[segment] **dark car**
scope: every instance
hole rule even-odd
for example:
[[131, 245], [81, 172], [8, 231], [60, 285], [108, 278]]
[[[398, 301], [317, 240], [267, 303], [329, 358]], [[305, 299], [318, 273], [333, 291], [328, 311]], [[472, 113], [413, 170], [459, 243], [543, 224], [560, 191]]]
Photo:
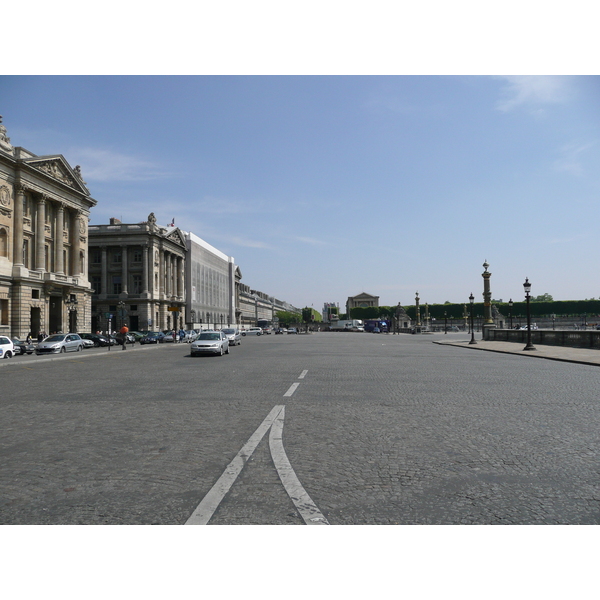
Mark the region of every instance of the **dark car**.
[[164, 342], [164, 334], [161, 332], [148, 332], [144, 337], [140, 339], [140, 344], [156, 344]]
[[15, 355], [18, 354], [22, 355], [27, 354], [31, 355], [34, 352], [35, 348], [32, 344], [25, 341], [20, 340], [20, 339], [16, 337], [12, 339], [14, 350]]
[[94, 344], [94, 347], [107, 346], [110, 344], [109, 339], [105, 336], [100, 334], [86, 333], [81, 333], [77, 334], [83, 339], [91, 340]]

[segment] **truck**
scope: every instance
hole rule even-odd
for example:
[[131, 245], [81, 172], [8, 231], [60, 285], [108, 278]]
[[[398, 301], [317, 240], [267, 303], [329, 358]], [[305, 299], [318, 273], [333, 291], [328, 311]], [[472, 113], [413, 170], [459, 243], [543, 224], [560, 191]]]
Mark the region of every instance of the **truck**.
[[359, 319], [355, 319], [351, 320], [340, 320], [331, 322], [329, 327], [331, 331], [364, 331], [363, 321]]

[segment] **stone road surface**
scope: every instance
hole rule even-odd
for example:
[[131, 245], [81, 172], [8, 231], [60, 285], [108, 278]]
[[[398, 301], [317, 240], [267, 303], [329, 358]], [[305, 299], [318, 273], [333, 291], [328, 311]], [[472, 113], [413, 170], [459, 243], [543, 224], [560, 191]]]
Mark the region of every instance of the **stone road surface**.
[[[466, 345], [465, 334], [403, 336], [323, 332], [310, 335], [247, 338], [227, 356], [190, 358], [188, 344], [138, 347], [124, 351], [97, 349], [54, 358], [27, 356], [0, 362], [0, 524], [184, 524], [275, 406], [285, 406], [282, 439], [286, 456], [304, 490], [330, 524], [600, 524], [600, 403], [598, 397], [600, 370], [585, 351], [558, 349], [589, 364], [556, 360], [535, 360], [499, 341], [487, 349], [507, 351], [484, 352]], [[267, 433], [256, 447], [209, 520], [209, 524], [305, 524], [305, 520], [280, 480]]]

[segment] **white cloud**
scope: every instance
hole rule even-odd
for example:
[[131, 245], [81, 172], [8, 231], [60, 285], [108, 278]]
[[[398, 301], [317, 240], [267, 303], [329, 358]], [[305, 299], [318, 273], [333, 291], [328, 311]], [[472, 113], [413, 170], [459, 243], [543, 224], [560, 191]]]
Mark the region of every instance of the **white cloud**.
[[159, 165], [136, 157], [97, 148], [74, 148], [67, 153], [74, 158], [73, 162], [81, 166], [83, 179], [87, 182], [94, 181], [143, 181], [163, 178], [170, 174], [162, 170]]
[[535, 106], [534, 112], [535, 116], [543, 116], [544, 112], [538, 105], [543, 104], [561, 103], [567, 101], [571, 94], [571, 88], [569, 78], [561, 76], [508, 76], [500, 78], [505, 80], [507, 84], [504, 89], [504, 98], [496, 103], [496, 109], [506, 112], [519, 107], [526, 106], [530, 107]]
[[569, 173], [576, 176], [581, 176], [585, 172], [580, 160], [581, 155], [588, 151], [594, 144], [593, 142], [585, 143], [579, 143], [573, 142], [564, 146], [560, 149], [561, 157], [554, 162], [554, 166], [557, 171]]
[[312, 245], [329, 245], [329, 242], [324, 241], [313, 238], [307, 237], [296, 236], [295, 239], [301, 242]]

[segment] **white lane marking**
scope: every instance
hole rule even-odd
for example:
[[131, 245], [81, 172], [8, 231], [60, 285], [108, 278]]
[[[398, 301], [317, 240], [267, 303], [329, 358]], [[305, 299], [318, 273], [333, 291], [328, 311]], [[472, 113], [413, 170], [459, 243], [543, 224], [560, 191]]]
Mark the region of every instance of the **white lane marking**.
[[283, 405], [278, 405], [273, 408], [269, 414], [246, 443], [236, 456], [229, 464], [219, 479], [203, 499], [186, 522], [185, 525], [206, 525], [229, 490], [250, 457], [266, 433], [271, 427], [276, 417], [284, 409]]
[[275, 419], [271, 427], [269, 437], [269, 444], [272, 458], [281, 481], [286, 491], [300, 514], [307, 525], [330, 525], [327, 520], [317, 507], [303, 487], [297, 477], [288, 459], [284, 449], [282, 439], [283, 425], [285, 413], [285, 408], [284, 406]]
[[308, 372], [308, 370], [303, 370], [299, 377], [297, 378], [300, 379], [304, 379], [304, 378]]
[[291, 397], [300, 384], [296, 382], [297, 383], [293, 383], [284, 395], [284, 397]]

